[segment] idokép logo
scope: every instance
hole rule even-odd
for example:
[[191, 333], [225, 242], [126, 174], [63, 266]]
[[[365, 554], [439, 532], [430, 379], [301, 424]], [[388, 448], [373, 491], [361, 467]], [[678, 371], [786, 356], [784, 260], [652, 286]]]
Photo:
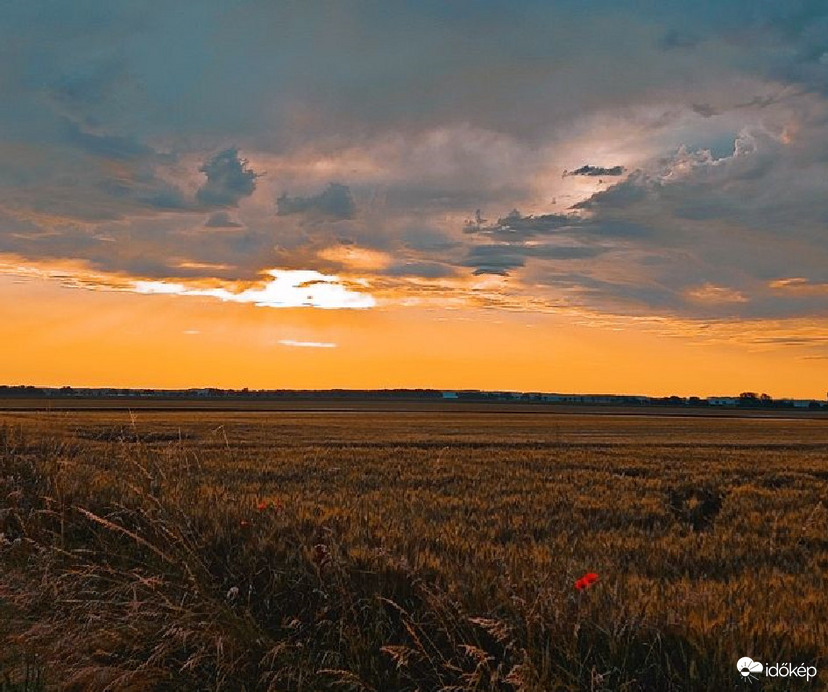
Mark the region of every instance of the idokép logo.
[[756, 675], [763, 672], [763, 664], [748, 657], [741, 657], [737, 663], [737, 669], [743, 677], [748, 678], [755, 679]]
[[751, 680], [756, 680], [762, 674], [770, 678], [803, 678], [808, 681], [816, 677], [818, 672], [815, 666], [802, 664], [798, 665], [790, 663], [775, 663], [766, 665], [749, 657], [742, 657], [737, 662], [736, 667], [742, 677]]

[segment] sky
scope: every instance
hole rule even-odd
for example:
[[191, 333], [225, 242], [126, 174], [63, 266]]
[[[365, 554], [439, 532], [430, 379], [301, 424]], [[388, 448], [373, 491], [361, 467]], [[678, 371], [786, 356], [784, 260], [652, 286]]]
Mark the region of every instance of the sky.
[[7, 384], [140, 387], [358, 388], [420, 387], [695, 395], [736, 394], [746, 390], [824, 399], [828, 390], [828, 4], [824, 0], [388, 1], [384, 2], [244, 1], [5, 0], [0, 30], [0, 381]]

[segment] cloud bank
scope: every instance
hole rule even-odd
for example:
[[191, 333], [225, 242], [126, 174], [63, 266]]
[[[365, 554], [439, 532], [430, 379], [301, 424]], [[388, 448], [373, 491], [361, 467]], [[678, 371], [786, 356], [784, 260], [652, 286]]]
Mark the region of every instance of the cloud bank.
[[[571, 306], [603, 315], [691, 320], [810, 320], [824, 325], [828, 275], [828, 5], [813, 1], [702, 3], [689, 9], [684, 2], [488, 3], [485, 10], [442, 3], [401, 3], [394, 13], [371, 5], [236, 5], [213, 1], [180, 3], [175, 12], [157, 5], [116, 0], [61, 7], [37, 0], [10, 4], [0, 30], [0, 86], [5, 106], [0, 116], [0, 254], [34, 266], [71, 262], [138, 290], [274, 305], [364, 307], [373, 289], [401, 305], [423, 299], [478, 304], [475, 280], [497, 279], [500, 304]], [[284, 282], [285, 271], [343, 278], [302, 287]], [[274, 283], [252, 287], [264, 274]]]

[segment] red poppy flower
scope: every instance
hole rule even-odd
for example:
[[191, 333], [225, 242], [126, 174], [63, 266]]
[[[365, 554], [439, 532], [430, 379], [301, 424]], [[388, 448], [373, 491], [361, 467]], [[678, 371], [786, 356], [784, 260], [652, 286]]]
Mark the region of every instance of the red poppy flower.
[[258, 511], [263, 511], [267, 509], [269, 505], [267, 502], [263, 501], [259, 503], [258, 503], [257, 507]]
[[578, 591], [583, 590], [591, 586], [599, 580], [599, 575], [595, 573], [587, 573], [576, 581], [574, 586]]

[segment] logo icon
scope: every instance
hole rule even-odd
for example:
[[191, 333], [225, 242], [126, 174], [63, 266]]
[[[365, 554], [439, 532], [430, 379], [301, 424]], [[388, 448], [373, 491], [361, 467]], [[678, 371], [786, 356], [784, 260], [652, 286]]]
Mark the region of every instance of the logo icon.
[[761, 662], [755, 661], [749, 657], [741, 657], [737, 663], [737, 669], [742, 676], [742, 677], [754, 679], [754, 674], [763, 673], [763, 665]]

